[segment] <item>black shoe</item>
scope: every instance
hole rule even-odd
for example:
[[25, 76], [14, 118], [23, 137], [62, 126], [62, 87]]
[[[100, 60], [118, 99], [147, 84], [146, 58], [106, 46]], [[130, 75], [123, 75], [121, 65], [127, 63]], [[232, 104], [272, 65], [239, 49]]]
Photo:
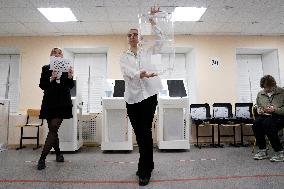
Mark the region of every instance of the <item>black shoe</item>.
[[[137, 169], [136, 174], [136, 176], [139, 176], [139, 171]], [[152, 174], [153, 169], [152, 167], [150, 174], [151, 172]]]
[[39, 159], [37, 167], [38, 170], [42, 170], [46, 168], [45, 161], [45, 159]]
[[139, 185], [141, 186], [145, 186], [149, 184], [150, 178], [149, 177], [145, 177], [143, 178], [139, 178]]
[[64, 158], [62, 154], [58, 155], [56, 155], [56, 162], [64, 162]]

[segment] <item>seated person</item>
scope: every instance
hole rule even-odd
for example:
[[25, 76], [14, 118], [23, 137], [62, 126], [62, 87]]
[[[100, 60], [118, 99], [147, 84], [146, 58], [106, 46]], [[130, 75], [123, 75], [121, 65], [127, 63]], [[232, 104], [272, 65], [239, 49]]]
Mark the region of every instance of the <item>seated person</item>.
[[284, 125], [284, 89], [277, 86], [274, 78], [270, 75], [266, 75], [261, 78], [260, 83], [260, 87], [264, 89], [258, 93], [256, 101], [257, 109], [259, 115], [256, 119], [254, 123], [252, 128], [256, 139], [256, 143], [259, 149], [259, 151], [255, 154], [254, 159], [259, 160], [268, 158], [266, 146], [266, 142], [265, 135], [268, 138], [275, 152], [274, 156], [270, 157], [270, 161], [275, 162], [280, 162], [284, 161], [284, 156], [283, 147], [280, 141], [278, 134], [279, 130], [283, 129]]

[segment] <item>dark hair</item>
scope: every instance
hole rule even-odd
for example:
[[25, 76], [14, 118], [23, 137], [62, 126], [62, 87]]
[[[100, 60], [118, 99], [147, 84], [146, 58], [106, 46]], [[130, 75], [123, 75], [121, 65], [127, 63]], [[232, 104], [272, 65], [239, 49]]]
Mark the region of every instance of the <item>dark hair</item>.
[[274, 78], [270, 75], [266, 75], [262, 77], [260, 81], [260, 86], [261, 88], [268, 87], [274, 87], [276, 86], [276, 82]]
[[61, 52], [61, 49], [57, 47], [56, 47], [52, 49], [50, 55], [51, 57], [55, 52], [56, 50], [60, 50]]

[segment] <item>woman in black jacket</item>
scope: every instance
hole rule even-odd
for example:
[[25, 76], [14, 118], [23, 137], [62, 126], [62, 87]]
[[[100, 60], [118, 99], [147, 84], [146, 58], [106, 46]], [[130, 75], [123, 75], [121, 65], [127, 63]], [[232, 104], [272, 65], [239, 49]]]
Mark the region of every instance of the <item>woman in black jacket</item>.
[[[74, 86], [73, 77], [73, 71], [71, 67], [67, 74], [67, 72], [63, 72], [60, 78], [61, 79], [57, 79], [57, 72], [50, 69], [50, 65], [46, 65], [42, 67], [42, 71], [39, 86], [44, 92], [40, 113], [40, 119], [47, 119], [48, 127], [49, 130], [42, 153], [37, 166], [38, 170], [41, 170], [45, 168], [45, 161], [46, 157], [52, 148], [53, 147], [55, 151], [56, 155], [56, 162], [64, 162], [64, 158], [62, 154], [60, 154], [59, 141], [58, 134], [58, 130], [64, 118], [65, 119], [69, 119], [73, 117], [72, 112], [72, 103], [71, 99], [70, 90]], [[50, 56], [63, 57], [62, 51], [58, 48], [54, 48], [51, 52]]]

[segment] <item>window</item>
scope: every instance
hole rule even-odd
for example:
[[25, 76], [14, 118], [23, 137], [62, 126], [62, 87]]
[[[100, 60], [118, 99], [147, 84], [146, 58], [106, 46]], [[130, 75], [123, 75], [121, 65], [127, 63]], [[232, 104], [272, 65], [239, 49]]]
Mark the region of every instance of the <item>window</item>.
[[83, 114], [96, 113], [102, 112], [101, 98], [103, 97], [104, 93], [104, 85], [106, 77], [107, 71], [107, 58], [106, 54], [74, 54], [74, 68], [75, 76], [77, 80], [77, 94], [81, 94], [83, 101], [83, 111], [82, 109]]
[[259, 84], [260, 80], [263, 75], [263, 67], [262, 62], [261, 55], [237, 55], [237, 73], [238, 93], [238, 102], [243, 103], [247, 102], [251, 102], [255, 103], [257, 94], [261, 89]]
[[[175, 58], [174, 67], [173, 71], [169, 74], [170, 73], [166, 73], [161, 76], [162, 79], [186, 79], [186, 65], [185, 54], [175, 54]], [[162, 57], [162, 61], [164, 65], [169, 65], [169, 54], [163, 54]]]
[[278, 49], [270, 49], [248, 48], [236, 48], [237, 54], [236, 58], [237, 68], [237, 74], [238, 98], [238, 102], [251, 102], [255, 103], [257, 94], [261, 89], [259, 84], [260, 80], [263, 75], [272, 75], [275, 79], [278, 86], [281, 86], [279, 66], [278, 53]]
[[[174, 64], [173, 69], [171, 72], [167, 72], [161, 75], [162, 82], [164, 87], [166, 86], [166, 84], [165, 80], [169, 80], [167, 79], [174, 80], [184, 80], [184, 85], [186, 90], [187, 96], [188, 94], [187, 75], [187, 68], [186, 61], [186, 57], [184, 53], [176, 53], [175, 56]], [[168, 54], [162, 54], [162, 64], [166, 66], [169, 65], [170, 57], [170, 55]]]
[[20, 80], [19, 67], [20, 55], [0, 55], [0, 98], [6, 99], [10, 99], [10, 113], [17, 113], [18, 111], [19, 97], [19, 84]]

